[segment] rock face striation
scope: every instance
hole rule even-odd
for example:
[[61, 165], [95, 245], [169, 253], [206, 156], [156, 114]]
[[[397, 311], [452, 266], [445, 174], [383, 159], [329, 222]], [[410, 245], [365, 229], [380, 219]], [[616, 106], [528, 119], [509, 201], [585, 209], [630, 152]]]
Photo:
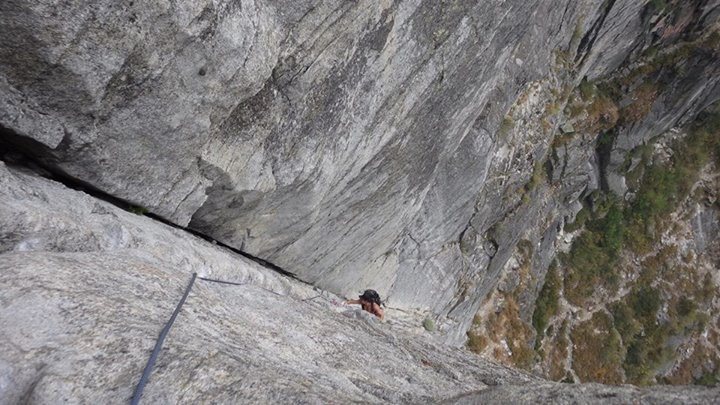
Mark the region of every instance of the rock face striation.
[[[104, 192], [273, 263], [322, 288], [346, 295], [372, 285], [395, 306], [423, 310], [446, 320], [460, 342], [480, 302], [494, 286], [527, 221], [548, 207], [532, 207], [518, 214], [512, 195], [531, 179], [533, 166], [544, 159], [552, 135], [543, 131], [511, 132], [505, 113], [527, 87], [554, 76], [557, 87], [607, 75], [658, 38], [669, 41], [678, 35], [702, 31], [717, 23], [718, 1], [690, 1], [693, 21], [680, 26], [653, 17], [653, 5], [632, 0], [534, 1], [391, 1], [369, 2], [301, 1], [240, 2], [218, 1], [64, 3], [9, 0], [0, 5], [0, 69], [0, 125], [10, 132], [2, 138], [14, 148], [24, 148], [49, 167]], [[622, 149], [691, 116], [717, 97], [717, 59], [693, 62], [685, 82], [669, 91], [648, 122], [632, 128], [617, 142]], [[554, 208], [558, 219], [571, 212], [574, 199], [596, 172], [592, 157], [569, 151], [588, 174], [562, 180], [567, 185]], [[560, 53], [569, 68], [562, 77], [555, 76]], [[538, 118], [530, 106], [520, 120]], [[543, 232], [551, 233], [556, 224], [547, 223]]]
[[237, 283], [242, 285], [223, 284], [197, 280], [167, 337], [142, 396], [142, 403], [251, 402], [289, 402], [318, 403], [337, 402], [406, 403], [495, 401], [551, 399], [555, 401], [665, 403], [709, 403], [718, 398], [718, 390], [670, 387], [657, 390], [553, 383], [490, 362], [468, 352], [449, 347], [420, 327], [420, 321], [405, 311], [388, 308], [389, 322], [381, 323], [362, 311], [336, 305], [337, 297], [264, 268], [232, 252], [177, 229], [134, 214], [31, 173], [0, 163], [0, 230], [0, 273], [0, 403], [128, 403], [158, 334], [180, 299], [193, 271], [206, 278]]
[[[461, 335], [508, 258], [526, 219], [521, 217], [496, 233], [515, 208], [496, 199], [528, 181], [534, 163], [543, 159], [550, 139], [544, 134], [519, 134], [503, 140], [505, 113], [528, 84], [551, 75], [558, 51], [566, 52], [573, 70], [567, 81], [606, 76], [646, 43], [651, 24], [650, 5], [634, 1], [388, 2], [157, 2], [152, 4], [105, 2], [62, 4], [11, 0], [1, 4], [0, 34], [9, 39], [0, 46], [0, 125], [13, 132], [12, 141], [33, 151], [46, 165], [109, 194], [141, 206], [155, 214], [274, 263], [313, 284], [345, 295], [371, 285], [396, 306], [424, 310], [457, 323], [454, 328]], [[632, 128], [617, 142], [622, 149], [692, 114], [717, 97], [716, 59], [692, 64], [692, 83], [673, 90], [656, 112], [661, 118]], [[702, 30], [717, 22], [717, 1], [693, 2], [697, 21], [683, 31]]]
[[0, 292], [0, 403], [128, 403], [159, 332], [179, 300], [192, 272], [205, 277], [244, 284], [234, 285], [197, 281], [167, 338], [143, 397], [143, 403], [238, 402], [285, 402], [299, 397], [308, 402], [424, 402], [442, 399], [502, 382], [525, 383], [534, 377], [477, 359], [472, 355], [417, 338], [418, 331], [403, 326], [402, 313], [395, 314], [393, 323], [381, 324], [357, 311], [331, 304], [341, 299], [285, 277], [185, 232], [129, 212], [53, 182], [0, 165], [0, 226], [0, 270], [3, 276]]
[[[563, 224], [573, 221], [585, 198], [602, 187], [626, 198], [625, 170], [629, 151], [676, 126], [683, 125], [720, 98], [720, 60], [716, 38], [720, 13], [720, 0], [652, 2], [631, 0], [485, 1], [239, 1], [73, 2], [5, 0], [0, 5], [0, 145], [5, 156], [21, 153], [47, 172], [142, 208], [163, 219], [270, 262], [324, 290], [349, 297], [364, 288], [376, 288], [392, 307], [437, 319], [445, 342], [461, 343], [483, 301], [499, 287], [509, 292], [529, 278], [535, 283], [517, 298], [517, 312], [528, 320], [542, 280], [563, 238]], [[104, 253], [82, 264], [59, 265], [66, 253], [77, 250], [135, 249], [137, 241], [126, 225], [93, 222], [78, 228], [38, 205], [50, 225], [28, 237], [33, 212], [18, 202], [0, 220], [28, 232], [3, 231], [4, 250], [51, 252], [38, 266], [61, 266], [69, 274], [79, 267], [103, 262]], [[570, 93], [580, 84], [629, 73], [652, 54], [677, 56], [676, 49], [682, 50], [679, 68], [635, 76], [622, 84], [629, 95], [618, 107], [632, 114], [600, 154], [597, 140], [609, 121], [618, 122], [617, 107], [571, 123], [562, 116]], [[147, 235], [136, 263], [138, 269], [168, 254], [184, 269], [176, 284], [202, 263], [204, 252], [189, 260], [182, 249], [154, 246], [159, 235]], [[644, 107], [634, 108], [643, 93], [639, 77], [664, 81]], [[7, 252], [5, 266], [32, 273], [25, 257]], [[455, 388], [407, 397], [376, 397], [391, 401], [441, 397]], [[531, 252], [525, 275], [519, 275], [519, 252]], [[560, 145], [558, 135], [579, 134]], [[4, 182], [17, 179], [6, 172]]]

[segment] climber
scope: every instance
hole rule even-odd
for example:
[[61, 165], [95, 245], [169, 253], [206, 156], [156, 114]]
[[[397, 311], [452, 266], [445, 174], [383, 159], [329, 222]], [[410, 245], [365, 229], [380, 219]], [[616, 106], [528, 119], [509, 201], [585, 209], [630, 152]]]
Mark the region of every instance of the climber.
[[380, 320], [384, 320], [384, 312], [382, 308], [381, 309], [382, 302], [378, 293], [374, 290], [365, 290], [362, 295], [359, 296], [359, 299], [353, 300], [348, 300], [343, 304], [357, 304], [361, 305], [362, 309], [380, 318]]

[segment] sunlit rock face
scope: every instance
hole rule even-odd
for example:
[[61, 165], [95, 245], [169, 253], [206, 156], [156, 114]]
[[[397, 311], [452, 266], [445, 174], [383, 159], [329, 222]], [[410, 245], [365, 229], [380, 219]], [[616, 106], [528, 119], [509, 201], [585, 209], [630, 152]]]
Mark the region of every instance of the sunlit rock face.
[[340, 298], [266, 269], [232, 252], [182, 231], [121, 209], [83, 193], [0, 163], [0, 303], [0, 404], [33, 403], [129, 403], [157, 337], [184, 292], [193, 271], [206, 278], [238, 284], [220, 284], [197, 279], [166, 339], [140, 403], [235, 402], [414, 402], [436, 401], [503, 382], [521, 384], [536, 378], [439, 343], [429, 335], [421, 336], [420, 322], [388, 308], [388, 322], [382, 323], [357, 308], [338, 305]]
[[139, 403], [254, 402], [324, 402], [416, 403], [542, 400], [576, 402], [600, 401], [666, 403], [703, 403], [717, 398], [717, 390], [694, 388], [644, 389], [551, 383], [441, 343], [439, 335], [422, 328], [420, 320], [405, 311], [388, 308], [386, 323], [363, 311], [338, 304], [341, 298], [285, 277], [186, 232], [130, 212], [29, 172], [0, 164], [0, 326], [0, 404], [33, 403], [129, 403], [159, 333], [181, 297], [194, 271], [204, 278], [238, 283], [225, 285], [197, 278], [163, 345]]
[[[554, 250], [551, 241], [562, 217], [573, 214], [579, 193], [600, 181], [592, 154], [582, 147], [565, 153], [580, 170], [569, 174], [555, 199], [521, 195], [539, 162], [544, 161], [557, 123], [550, 116], [546, 130], [540, 125], [550, 88], [574, 87], [584, 76], [593, 79], [609, 74], [647, 45], [654, 25], [648, 4], [636, 1], [389, 1], [367, 2], [308, 1], [232, 2], [188, 1], [64, 3], [6, 0], [0, 8], [0, 121], [10, 145], [31, 154], [50, 168], [239, 249], [272, 262], [308, 282], [346, 296], [373, 287], [395, 307], [425, 311], [445, 320], [451, 341], [460, 342], [481, 301], [495, 285], [522, 232], [532, 229], [541, 248], [536, 272], [542, 275]], [[717, 96], [717, 76], [710, 59], [690, 70], [698, 85], [679, 85], [654, 113], [666, 118], [637, 128], [627, 139], [642, 139], [692, 115]], [[697, 1], [692, 4], [698, 22], [679, 31], [701, 30], [717, 21], [717, 1]], [[520, 106], [514, 123], [504, 119], [512, 104]]]

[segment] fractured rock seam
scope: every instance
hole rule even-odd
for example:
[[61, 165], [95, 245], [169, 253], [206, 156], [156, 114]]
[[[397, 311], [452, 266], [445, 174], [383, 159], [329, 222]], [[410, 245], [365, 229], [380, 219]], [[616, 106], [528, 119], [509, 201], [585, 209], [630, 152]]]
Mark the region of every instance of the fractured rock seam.
[[[49, 163], [44, 162], [42, 155], [33, 153], [36, 149], [43, 150], [42, 146], [32, 139], [20, 136], [7, 129], [0, 126], [0, 148], [2, 152], [0, 160], [11, 166], [20, 167], [31, 171], [40, 176], [60, 183], [69, 188], [83, 192], [95, 198], [112, 204], [126, 211], [131, 211], [143, 207], [138, 207], [127, 201], [107, 193], [79, 179], [73, 177]], [[212, 237], [191, 228], [181, 226], [156, 214], [149, 212], [141, 214], [164, 224], [191, 234], [243, 256], [269, 269], [301, 282], [305, 282], [297, 278], [295, 274], [267, 260], [253, 255], [217, 240]]]

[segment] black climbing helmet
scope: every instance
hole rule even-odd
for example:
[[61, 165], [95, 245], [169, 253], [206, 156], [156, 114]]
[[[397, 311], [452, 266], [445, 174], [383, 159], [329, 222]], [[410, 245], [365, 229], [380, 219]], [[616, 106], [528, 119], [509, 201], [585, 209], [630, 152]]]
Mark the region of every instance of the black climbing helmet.
[[369, 289], [364, 291], [360, 297], [360, 298], [365, 300], [371, 302], [375, 303], [379, 305], [383, 305], [383, 304], [378, 293], [374, 290]]

